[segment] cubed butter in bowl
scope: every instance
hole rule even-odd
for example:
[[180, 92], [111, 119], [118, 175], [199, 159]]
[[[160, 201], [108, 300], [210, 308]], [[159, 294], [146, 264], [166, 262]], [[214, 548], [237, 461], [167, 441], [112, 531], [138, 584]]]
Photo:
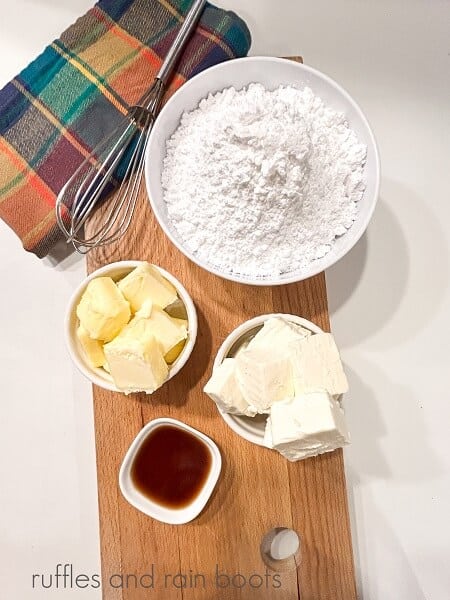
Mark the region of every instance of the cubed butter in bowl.
[[144, 261], [121, 261], [104, 266], [93, 273], [82, 282], [71, 298], [65, 319], [65, 331], [67, 344], [71, 358], [80, 371], [95, 384], [106, 389], [127, 394], [137, 392], [152, 393], [177, 374], [186, 363], [193, 349], [197, 333], [197, 315], [193, 301], [183, 285], [172, 275], [160, 267]]

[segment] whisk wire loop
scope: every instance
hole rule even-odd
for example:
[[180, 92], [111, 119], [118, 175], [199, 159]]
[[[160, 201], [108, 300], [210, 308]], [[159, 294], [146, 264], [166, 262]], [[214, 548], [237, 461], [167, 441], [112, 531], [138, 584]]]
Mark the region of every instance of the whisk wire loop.
[[[205, 6], [207, 0], [194, 0], [178, 33], [151, 87], [141, 98], [136, 105], [130, 107], [127, 114], [117, 127], [100, 142], [84, 160], [60, 191], [56, 203], [56, 220], [66, 239], [80, 254], [85, 254], [94, 248], [109, 244], [120, 239], [130, 226], [137, 201], [145, 164], [145, 157], [149, 137], [153, 124], [160, 109], [162, 101], [171, 73]], [[110, 204], [102, 217], [102, 221], [95, 231], [87, 237], [82, 234], [89, 218], [111, 188], [116, 187], [118, 179], [122, 180], [115, 194], [108, 200]], [[125, 166], [123, 177], [117, 174]]]

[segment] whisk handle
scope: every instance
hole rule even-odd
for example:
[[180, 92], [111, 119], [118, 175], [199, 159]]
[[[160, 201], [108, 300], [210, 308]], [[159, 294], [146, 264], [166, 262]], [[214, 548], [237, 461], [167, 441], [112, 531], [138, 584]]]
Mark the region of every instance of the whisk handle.
[[170, 76], [184, 48], [187, 41], [191, 35], [195, 27], [206, 4], [206, 0], [194, 0], [193, 4], [186, 15], [185, 19], [173, 43], [170, 48], [160, 69], [156, 77], [164, 83], [162, 84], [167, 84]]

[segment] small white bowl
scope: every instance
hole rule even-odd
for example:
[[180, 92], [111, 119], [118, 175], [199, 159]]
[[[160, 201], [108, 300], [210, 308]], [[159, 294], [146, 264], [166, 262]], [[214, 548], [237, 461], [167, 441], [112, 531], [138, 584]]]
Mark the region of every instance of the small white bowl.
[[[231, 332], [221, 345], [216, 356], [213, 367], [216, 368], [222, 363], [225, 358], [235, 356], [239, 349], [255, 335], [269, 318], [280, 317], [291, 322], [299, 325], [310, 331], [314, 334], [323, 332], [323, 330], [310, 321], [296, 315], [284, 314], [279, 313], [277, 314], [268, 314], [258, 316], [243, 323]], [[231, 414], [218, 409], [223, 419], [233, 431], [245, 439], [257, 445], [264, 446], [264, 435], [267, 415], [259, 415], [252, 417]]]
[[[76, 313], [76, 309], [89, 282], [98, 277], [105, 276], [110, 277], [116, 281], [122, 278], [143, 262], [130, 260], [111, 263], [95, 271], [80, 284], [71, 297], [66, 314], [64, 327], [66, 343], [71, 359], [82, 374], [99, 387], [112, 391], [122, 393], [115, 385], [111, 375], [101, 367], [95, 368], [89, 365], [76, 335], [76, 330], [78, 326], [78, 319]], [[167, 381], [175, 376], [187, 362], [195, 345], [198, 325], [196, 309], [192, 299], [182, 284], [172, 275], [157, 265], [153, 265], [176, 289], [179, 297], [186, 308], [188, 324], [188, 338], [182, 351], [174, 363], [169, 366], [169, 373]]]
[[[219, 449], [213, 440], [201, 432], [180, 421], [169, 418], [159, 418], [149, 422], [137, 435], [127, 452], [121, 466], [119, 474], [119, 484], [122, 494], [130, 504], [145, 514], [159, 521], [171, 524], [185, 524], [197, 517], [206, 505], [217, 483], [221, 470], [222, 461]], [[180, 509], [173, 509], [158, 504], [142, 494], [134, 485], [131, 476], [131, 468], [135, 457], [142, 444], [150, 432], [163, 425], [171, 425], [187, 431], [195, 436], [205, 444], [211, 453], [211, 467], [207, 478], [200, 492], [190, 504]]]
[[[378, 198], [380, 177], [380, 161], [375, 139], [369, 124], [362, 110], [349, 94], [336, 82], [316, 69], [289, 60], [271, 57], [248, 57], [228, 61], [207, 69], [184, 84], [165, 105], [154, 124], [147, 147], [145, 171], [147, 190], [153, 211], [162, 229], [175, 246], [192, 261], [204, 269], [229, 280], [255, 285], [278, 285], [300, 281], [320, 273], [334, 264], [350, 251], [364, 233], [372, 216]], [[203, 98], [232, 86], [239, 90], [252, 83], [260, 83], [269, 91], [286, 84], [301, 89], [308, 87], [333, 109], [344, 113], [351, 129], [355, 132], [360, 142], [367, 146], [367, 155], [364, 173], [365, 191], [360, 201], [356, 220], [347, 232], [336, 240], [332, 248], [323, 258], [313, 261], [304, 268], [297, 271], [256, 278], [241, 274], [227, 272], [216, 267], [210, 262], [199, 257], [188, 249], [169, 218], [161, 181], [167, 141], [178, 127], [182, 114], [194, 110]]]

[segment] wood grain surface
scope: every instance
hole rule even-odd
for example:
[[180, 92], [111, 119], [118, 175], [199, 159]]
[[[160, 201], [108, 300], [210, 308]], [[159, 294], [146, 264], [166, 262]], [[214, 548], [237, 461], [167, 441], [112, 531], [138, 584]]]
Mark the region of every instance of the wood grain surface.
[[[151, 397], [138, 394], [126, 397], [93, 386], [101, 543], [103, 598], [110, 600], [138, 600], [150, 598], [161, 600], [249, 600], [254, 599], [273, 600], [355, 600], [356, 592], [342, 450], [291, 464], [277, 453], [245, 441], [230, 430], [202, 389], [211, 372], [213, 359], [220, 344], [232, 329], [247, 319], [263, 313], [282, 312], [299, 314], [329, 331], [329, 322], [325, 278], [323, 274], [300, 283], [277, 287], [252, 287], [223, 280], [199, 268], [183, 256], [168, 240], [153, 217], [145, 191], [142, 190], [131, 229], [119, 243], [88, 254], [88, 272], [112, 261], [132, 259], [145, 260], [162, 266], [182, 281], [193, 298], [198, 311], [199, 331], [196, 346], [188, 363], [177, 376]], [[216, 441], [223, 457], [223, 470], [214, 494], [202, 514], [191, 523], [181, 526], [166, 525], [145, 516], [128, 504], [121, 495], [118, 485], [118, 473], [121, 462], [131, 442], [145, 423], [161, 415], [177, 418], [201, 430]], [[272, 527], [292, 527], [301, 537], [301, 567], [278, 573], [268, 570], [261, 557], [260, 544], [263, 537]]]

